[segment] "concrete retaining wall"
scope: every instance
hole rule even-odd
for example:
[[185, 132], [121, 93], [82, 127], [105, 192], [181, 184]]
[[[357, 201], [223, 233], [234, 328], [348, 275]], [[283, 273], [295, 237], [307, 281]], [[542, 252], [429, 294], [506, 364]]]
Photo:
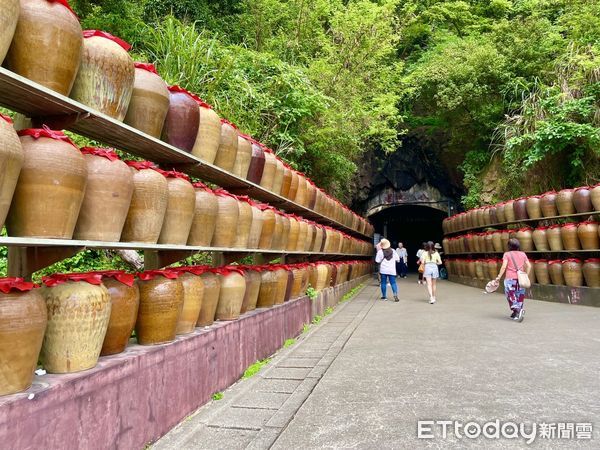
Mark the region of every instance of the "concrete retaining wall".
[[130, 345], [123, 354], [101, 358], [96, 368], [78, 374], [37, 376], [33, 386], [26, 392], [0, 398], [0, 444], [0, 448], [21, 449], [47, 448], [76, 449], [138, 449], [160, 437], [196, 409], [210, 400], [213, 393], [223, 390], [238, 380], [248, 366], [271, 355], [281, 347], [286, 339], [297, 336], [315, 315], [322, 315], [326, 308], [337, 304], [344, 294], [370, 277], [367, 276], [323, 291], [314, 301], [303, 297], [269, 309], [253, 311], [232, 322], [217, 322], [212, 326], [178, 338], [174, 343], [155, 346]]
[[[526, 291], [526, 298], [545, 301], [600, 307], [600, 288], [578, 287], [573, 287], [553, 285], [547, 285], [533, 284], [531, 288]], [[454, 275], [449, 275], [449, 281], [483, 289], [489, 280], [482, 280]], [[501, 288], [496, 292], [502, 292]]]

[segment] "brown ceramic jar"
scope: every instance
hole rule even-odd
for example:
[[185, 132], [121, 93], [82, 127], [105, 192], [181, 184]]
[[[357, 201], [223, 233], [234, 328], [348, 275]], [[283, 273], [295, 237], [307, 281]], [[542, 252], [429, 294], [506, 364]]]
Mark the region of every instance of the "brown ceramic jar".
[[283, 233], [283, 222], [282, 217], [279, 211], [276, 211], [275, 216], [275, 225], [273, 233], [273, 238], [271, 242], [271, 249], [276, 250], [281, 250], [283, 242], [282, 243]]
[[253, 249], [259, 248], [263, 225], [263, 212], [256, 203], [252, 202], [251, 204], [252, 212], [252, 221], [248, 241], [248, 248]]
[[221, 119], [221, 135], [219, 147], [214, 162], [215, 165], [229, 172], [233, 171], [238, 151], [238, 132], [234, 125], [224, 119]]
[[308, 286], [309, 279], [308, 278], [308, 272], [307, 268], [301, 265], [296, 265], [293, 269], [293, 283], [291, 295], [292, 299], [301, 297], [305, 292]]
[[533, 239], [532, 230], [531, 228], [520, 228], [516, 234], [516, 238], [519, 240], [520, 244], [521, 251], [530, 252], [535, 250]]
[[538, 227], [533, 231], [532, 236], [536, 251], [550, 251], [550, 247], [548, 242], [547, 233], [547, 227]]
[[[6, 219], [24, 160], [24, 153], [18, 136], [12, 124], [12, 120], [7, 116], [0, 114], [0, 167], [4, 167], [0, 174], [0, 226], [3, 226]], [[18, 12], [18, 0], [16, 12]], [[0, 36], [3, 32], [4, 31], [0, 31]], [[2, 19], [0, 17], [0, 24]]]
[[275, 156], [271, 150], [263, 147], [265, 160], [262, 176], [260, 181], [260, 185], [265, 189], [270, 191], [272, 189], [274, 181], [276, 169], [277, 169], [277, 162]]
[[580, 287], [583, 285], [583, 281], [582, 262], [577, 259], [567, 259], [562, 262], [562, 271], [564, 280], [566, 285], [570, 287]]
[[182, 335], [192, 333], [195, 329], [201, 310], [204, 298], [204, 282], [201, 275], [205, 271], [205, 267], [195, 267], [185, 267], [176, 269], [180, 272], [179, 280], [183, 288], [183, 302], [181, 312], [178, 318], [176, 328], [176, 335]]
[[547, 228], [546, 233], [547, 240], [551, 251], [556, 252], [564, 250], [562, 238], [561, 233], [561, 225], [552, 225]]
[[6, 222], [8, 236], [68, 239], [72, 238], [84, 195], [87, 179], [87, 172], [85, 158], [77, 148], [62, 132], [45, 129], [27, 129], [19, 132], [24, 155], [24, 159]]
[[275, 229], [276, 223], [276, 216], [275, 212], [273, 208], [267, 205], [260, 205], [259, 208], [261, 208], [263, 213], [263, 224], [258, 248], [263, 249], [271, 249], [273, 240], [273, 234]]
[[107, 242], [119, 242], [130, 206], [134, 189], [133, 173], [127, 165], [122, 161], [112, 149], [108, 149], [85, 147], [81, 151], [84, 155], [87, 171], [87, 183], [84, 197], [73, 236], [77, 240], [91, 240]]
[[288, 285], [289, 278], [287, 270], [280, 265], [275, 271], [277, 279], [277, 286], [274, 303], [275, 305], [282, 304], [286, 301], [286, 296]]
[[475, 263], [476, 278], [480, 280], [484, 280], [485, 278], [485, 270], [484, 261], [482, 260], [476, 260]]
[[173, 270], [140, 272], [138, 283], [140, 294], [140, 304], [135, 328], [137, 341], [142, 345], [152, 345], [170, 342], [175, 339], [177, 323], [183, 307], [184, 293], [182, 282], [178, 279], [179, 273]]
[[160, 138], [166, 117], [169, 110], [170, 100], [170, 94], [167, 85], [157, 73], [153, 65], [141, 63], [134, 63], [135, 69], [135, 74], [134, 85], [132, 94], [124, 121], [125, 123], [142, 132], [156, 138]]
[[492, 232], [491, 232], [493, 248], [494, 252], [499, 253], [504, 251], [502, 241], [502, 232], [497, 230]]
[[506, 222], [514, 222], [516, 221], [516, 217], [514, 209], [514, 205], [515, 201], [514, 200], [510, 200], [506, 202], [505, 201], [504, 211]]
[[236, 239], [239, 214], [238, 200], [235, 196], [221, 189], [218, 189], [214, 191], [217, 196], [218, 204], [218, 210], [217, 221], [211, 245], [212, 247], [229, 248], [235, 244]]
[[105, 272], [99, 272], [102, 276], [102, 281], [108, 292], [110, 299], [111, 307], [107, 330], [104, 338], [100, 355], [104, 356], [116, 354], [123, 352], [127, 346], [136, 322], [139, 305], [139, 289], [136, 283], [134, 276], [121, 271], [109, 271]]
[[257, 304], [257, 308], [271, 308], [274, 304], [278, 287], [278, 277], [275, 271], [268, 267], [262, 268], [261, 275], [261, 284]]
[[477, 278], [476, 261], [476, 260], [469, 259], [465, 261], [467, 262], [467, 267], [468, 271], [467, 274], [470, 278], [475, 279]]
[[107, 330], [111, 311], [111, 302], [109, 293], [101, 280], [103, 276], [96, 274], [79, 274], [59, 275], [44, 278], [45, 287], [41, 287], [41, 293], [45, 300], [48, 314], [48, 323], [42, 346], [40, 358], [46, 371], [50, 373], [73, 373], [93, 368], [97, 363]]
[[17, 278], [5, 278], [0, 280], [0, 362], [0, 396], [12, 394], [26, 390], [31, 386], [38, 360], [47, 323], [47, 309], [39, 289], [34, 289], [34, 285]]
[[80, 65], [83, 43], [82, 29], [76, 16], [70, 9], [60, 2], [37, 0], [21, 0], [19, 17], [13, 39], [7, 55], [5, 63], [9, 69], [16, 73], [63, 95], [68, 96], [71, 90]]
[[564, 189], [559, 191], [557, 195], [556, 203], [559, 215], [563, 216], [567, 215], [571, 215], [576, 212], [573, 200], [574, 193], [574, 189]]
[[195, 246], [210, 247], [215, 230], [217, 219], [219, 206], [217, 197], [212, 190], [202, 183], [198, 182], [193, 184], [195, 191], [195, 204], [194, 215], [188, 239], [187, 244], [191, 246]]
[[599, 222], [587, 221], [579, 224], [577, 228], [577, 235], [580, 242], [583, 250], [600, 250]]
[[512, 237], [511, 233], [512, 234], [511, 230], [502, 230], [501, 234], [502, 246], [502, 251], [504, 252], [508, 251], [508, 242], [511, 238]]
[[238, 196], [238, 220], [235, 241], [233, 247], [238, 248], [249, 248], [249, 243], [250, 233], [252, 228], [253, 212], [250, 199], [245, 196]]
[[261, 273], [253, 266], [244, 266], [244, 275], [246, 284], [246, 288], [240, 314], [255, 310], [260, 290], [261, 280]]
[[281, 193], [285, 171], [284, 163], [278, 158], [276, 158], [276, 168], [274, 177], [273, 184], [271, 191], [279, 196]]
[[595, 212], [596, 211], [600, 211], [600, 184], [596, 184], [598, 185], [593, 186], [590, 191], [590, 198]]
[[591, 288], [600, 288], [600, 258], [590, 258], [592, 259], [587, 259], [583, 265], [582, 270], [587, 286]]
[[591, 199], [591, 188], [587, 186], [576, 188], [573, 194], [573, 202], [575, 209], [577, 213], [585, 213], [590, 212], [594, 210], [593, 205]]
[[193, 150], [198, 132], [200, 117], [199, 107], [195, 99], [191, 96], [189, 92], [177, 86], [169, 86], [169, 105], [162, 131], [162, 140], [167, 143], [179, 149], [189, 152]]
[[527, 198], [523, 197], [516, 200], [513, 205], [514, 212], [515, 216], [515, 220], [519, 221], [523, 221], [529, 219], [527, 208]]
[[561, 226], [561, 235], [563, 246], [565, 250], [580, 250], [581, 248], [577, 232], [577, 223], [566, 223]]
[[252, 155], [250, 165], [248, 171], [247, 180], [255, 184], [260, 184], [262, 178], [265, 165], [265, 153], [260, 145], [253, 143], [252, 146]]
[[158, 242], [159, 244], [186, 245], [195, 214], [196, 193], [187, 175], [174, 171], [164, 172], [167, 179], [168, 187], [168, 200], [164, 218]]
[[560, 260], [553, 260], [548, 262], [548, 270], [550, 277], [552, 285], [564, 285], [565, 283], [562, 271], [562, 264]]
[[541, 285], [547, 285], [551, 284], [551, 281], [548, 268], [548, 261], [544, 259], [536, 260], [533, 264], [536, 277], [537, 283]]
[[207, 270], [206, 272], [202, 273], [201, 277], [204, 284], [204, 295], [198, 320], [196, 326], [201, 327], [209, 326], [214, 323], [216, 311], [220, 295], [220, 279], [217, 274]]
[[153, 169], [154, 165], [148, 162], [127, 161], [133, 174], [134, 191], [120, 241], [127, 242], [140, 242], [154, 244], [158, 242], [162, 227], [168, 202], [168, 184], [165, 176]]
[[238, 137], [238, 149], [233, 169], [233, 174], [243, 179], [247, 178], [250, 165], [252, 158], [252, 144], [248, 137], [244, 135], [240, 134]]
[[85, 30], [84, 34], [82, 58], [70, 96], [75, 100], [115, 119], [121, 122], [125, 117], [133, 91], [135, 76], [134, 62], [127, 52], [132, 47], [125, 42], [107, 33], [94, 30]]
[[505, 203], [503, 202], [496, 205], [496, 214], [498, 221], [497, 223], [501, 224], [506, 222], [505, 209]]
[[530, 219], [538, 219], [543, 217], [541, 206], [541, 196], [539, 195], [528, 196], [526, 202], [526, 206], [527, 214]]
[[554, 217], [559, 215], [557, 207], [557, 193], [554, 191], [550, 191], [541, 195], [540, 201], [540, 205], [542, 213], [544, 217]]
[[0, 16], [0, 64], [2, 63], [8, 51], [18, 22], [20, 9], [20, 0], [0, 0], [0, 5], [2, 12]]
[[214, 164], [220, 142], [221, 134], [221, 120], [217, 113], [212, 108], [212, 107], [197, 97], [195, 99], [199, 107], [199, 125], [193, 148], [191, 153], [195, 156], [210, 164]]
[[[299, 173], [298, 189], [295, 198], [292, 200], [296, 203], [303, 206], [307, 203], [307, 188], [308, 184], [305, 176]], [[331, 218], [335, 219], [335, 215], [337, 212], [337, 205]]]
[[236, 320], [240, 315], [246, 288], [246, 281], [244, 275], [244, 271], [234, 266], [230, 266], [214, 269], [214, 272], [219, 274], [221, 285], [220, 293], [216, 313], [216, 320]]
[[284, 176], [281, 190], [280, 195], [283, 197], [288, 198], [291, 186], [292, 178], [292, 169], [288, 165], [284, 163]]

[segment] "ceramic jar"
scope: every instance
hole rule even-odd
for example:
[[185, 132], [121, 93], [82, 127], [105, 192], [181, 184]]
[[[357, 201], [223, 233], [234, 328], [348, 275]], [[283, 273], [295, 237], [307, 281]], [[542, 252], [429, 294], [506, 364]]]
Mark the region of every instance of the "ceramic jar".
[[536, 251], [550, 251], [550, 249], [546, 233], [547, 231], [547, 227], [538, 227], [533, 231], [532, 236]]
[[158, 242], [167, 208], [169, 195], [168, 182], [164, 175], [155, 170], [155, 166], [148, 162], [126, 161], [132, 172], [134, 188], [131, 202], [121, 237], [122, 242], [140, 242], [154, 244]]
[[516, 218], [515, 212], [514, 209], [514, 205], [515, 201], [514, 200], [510, 200], [506, 202], [505, 203], [504, 208], [504, 212], [506, 220], [506, 222], [515, 222]]
[[563, 246], [565, 250], [581, 250], [581, 245], [579, 241], [577, 230], [577, 223], [566, 223], [561, 226], [561, 235]]
[[551, 280], [551, 284], [556, 285], [564, 285], [565, 283], [562, 270], [562, 264], [560, 260], [553, 260], [548, 262], [548, 270]]
[[251, 226], [248, 240], [248, 248], [253, 249], [259, 248], [263, 225], [263, 212], [255, 202], [251, 202], [252, 218]]
[[0, 280], [0, 362], [0, 396], [12, 394], [26, 390], [31, 386], [38, 360], [47, 323], [47, 312], [44, 300], [38, 289], [34, 289], [34, 285], [18, 278], [5, 278]]
[[125, 42], [107, 33], [95, 30], [86, 30], [83, 34], [83, 48], [81, 61], [73, 87], [70, 94], [71, 98], [121, 122], [125, 117], [133, 91], [135, 76], [134, 63], [127, 51], [132, 47]]
[[71, 90], [80, 65], [83, 43], [82, 29], [76, 16], [70, 9], [60, 2], [41, 0], [21, 0], [19, 17], [13, 39], [7, 55], [5, 63], [9, 69], [16, 73], [63, 95], [68, 96]]
[[485, 262], [487, 278], [490, 280], [494, 279], [498, 276], [499, 272], [497, 262], [498, 261], [494, 259], [490, 259]]
[[216, 225], [219, 205], [217, 197], [212, 190], [202, 183], [198, 182], [193, 184], [195, 191], [195, 205], [194, 214], [187, 244], [191, 246], [200, 246], [207, 247], [211, 245]]
[[476, 260], [475, 263], [476, 278], [480, 280], [484, 280], [485, 278], [485, 272], [484, 261], [480, 260]]
[[205, 271], [205, 267], [195, 267], [184, 267], [176, 269], [180, 272], [179, 278], [183, 288], [183, 303], [181, 313], [178, 318], [176, 328], [176, 335], [181, 335], [188, 334], [194, 331], [199, 317], [203, 302], [204, 296], [204, 282], [201, 275]]
[[571, 215], [576, 212], [573, 200], [574, 193], [574, 189], [563, 189], [557, 193], [556, 203], [559, 215]]
[[162, 131], [162, 140], [167, 143], [179, 149], [189, 152], [193, 150], [198, 132], [200, 120], [200, 112], [197, 102], [189, 92], [177, 86], [169, 86], [169, 104]]
[[299, 234], [300, 230], [300, 223], [297, 216], [293, 215], [289, 215], [290, 224], [290, 228], [288, 236], [288, 240], [285, 249], [289, 251], [295, 251], [298, 245]]
[[492, 225], [499, 223], [499, 219], [498, 221], [496, 206], [494, 205], [493, 205], [488, 208], [489, 218], [489, 224]]
[[282, 197], [289, 198], [289, 192], [291, 187], [292, 177], [292, 169], [286, 164], [284, 164], [284, 174], [281, 191], [280, 194]]
[[137, 341], [142, 345], [154, 345], [170, 342], [175, 339], [177, 323], [183, 308], [184, 294], [183, 284], [179, 279], [179, 273], [173, 270], [154, 270], [138, 274], [138, 283], [140, 294], [140, 304], [135, 328]]
[[298, 298], [302, 296], [307, 291], [309, 281], [308, 272], [307, 268], [301, 265], [295, 265], [292, 271], [293, 273], [293, 280], [292, 285], [291, 298]]
[[596, 211], [600, 211], [600, 184], [596, 184], [598, 185], [593, 186], [590, 191], [590, 198], [595, 212]]
[[494, 251], [495, 252], [499, 253], [504, 251], [504, 249], [502, 241], [502, 232], [500, 231], [493, 231], [492, 234], [492, 240]]
[[599, 231], [600, 231], [598, 222], [587, 221], [578, 224], [577, 229], [577, 235], [580, 242], [582, 250], [600, 250], [600, 240]]
[[228, 248], [233, 247], [236, 241], [239, 216], [238, 200], [235, 196], [222, 189], [218, 189], [214, 191], [217, 197], [218, 203], [218, 212], [216, 225], [212, 240], [211, 246], [215, 247]]
[[[304, 206], [307, 201], [307, 181], [305, 176], [299, 173], [298, 183], [298, 187], [295, 198], [294, 197], [294, 202], [300, 205]], [[334, 219], [336, 218], [332, 217]]]
[[188, 176], [182, 173], [174, 171], [164, 172], [163, 173], [167, 179], [168, 189], [168, 200], [163, 222], [158, 242], [159, 244], [186, 245], [194, 218], [195, 214], [196, 194]]
[[526, 206], [527, 216], [531, 219], [538, 219], [543, 217], [541, 206], [541, 196], [539, 195], [528, 196], [526, 202]]
[[260, 186], [267, 190], [272, 190], [276, 171], [277, 169], [277, 161], [275, 156], [271, 150], [263, 147], [265, 160], [262, 176], [260, 182]]
[[244, 271], [233, 266], [218, 268], [213, 270], [219, 274], [221, 285], [220, 293], [216, 313], [216, 320], [236, 320], [240, 315], [246, 289], [246, 281], [244, 275]]
[[[296, 196], [299, 184], [299, 174], [295, 170], [291, 169], [291, 176], [290, 189], [287, 198], [293, 201]], [[325, 206], [323, 209], [322, 214], [327, 217], [330, 215], [328, 209], [327, 201], [325, 201]]]
[[518, 239], [520, 243], [521, 251], [530, 252], [535, 250], [533, 239], [532, 230], [531, 228], [520, 228], [516, 234], [516, 238]]
[[498, 219], [498, 223], [502, 224], [506, 222], [505, 209], [505, 203], [503, 202], [496, 205], [496, 214]]
[[[10, 117], [0, 114], [0, 165], [3, 169], [0, 173], [0, 226], [4, 225], [8, 213], [24, 159], [24, 153], [18, 136], [13, 127]], [[16, 10], [18, 13], [18, 1], [16, 1]], [[0, 16], [0, 25], [3, 19]], [[4, 31], [0, 31], [0, 36], [3, 32]]]
[[257, 308], [269, 308], [273, 306], [275, 301], [278, 287], [278, 277], [275, 271], [267, 266], [262, 268], [261, 275], [261, 282], [259, 294], [257, 302]]
[[[297, 245], [295, 251], [304, 251], [306, 244], [308, 232], [308, 223], [303, 219], [299, 219], [298, 222], [299, 228]], [[326, 247], [326, 251], [333, 251], [333, 244], [332, 246], [333, 239], [333, 235], [332, 230], [327, 230], [328, 234], [328, 243], [325, 245], [329, 245], [329, 247]]]
[[104, 356], [116, 354], [123, 352], [127, 346], [136, 322], [139, 305], [139, 289], [136, 283], [133, 275], [120, 271], [106, 271], [104, 272], [98, 272], [102, 277], [102, 281], [108, 292], [110, 298], [111, 308], [110, 316], [106, 333], [104, 338], [100, 355]]
[[527, 204], [527, 198], [520, 198], [514, 201], [513, 207], [515, 215], [515, 220], [519, 221], [523, 221], [528, 219]]
[[169, 110], [170, 100], [170, 94], [167, 85], [157, 73], [153, 65], [142, 63], [134, 63], [135, 69], [135, 77], [133, 90], [127, 111], [124, 122], [142, 132], [156, 138], [160, 138], [166, 117]]
[[243, 179], [247, 178], [250, 165], [252, 158], [252, 144], [248, 137], [240, 134], [238, 137], [238, 149], [233, 169], [233, 174]]
[[80, 150], [84, 155], [87, 171], [87, 183], [84, 197], [78, 218], [73, 237], [80, 240], [91, 240], [109, 242], [119, 242], [130, 206], [134, 189], [133, 173], [112, 149], [86, 147]]
[[258, 206], [263, 212], [263, 226], [261, 231], [261, 235], [258, 248], [263, 249], [271, 249], [273, 240], [273, 236], [276, 224], [276, 216], [275, 212], [273, 208], [267, 205], [262, 204]]
[[582, 262], [577, 259], [568, 259], [562, 262], [562, 271], [564, 280], [566, 285], [570, 287], [580, 287], [583, 285], [583, 281]]
[[108, 327], [111, 311], [111, 302], [109, 292], [102, 283], [102, 276], [97, 274], [76, 274], [62, 275], [59, 274], [44, 278], [45, 287], [41, 287], [41, 293], [45, 300], [48, 314], [48, 323], [42, 346], [40, 358], [46, 371], [50, 373], [73, 373], [93, 368], [97, 363]]
[[485, 246], [485, 252], [488, 253], [492, 253], [496, 250], [494, 249], [493, 236], [493, 232], [486, 232], [485, 234], [484, 232]]
[[477, 260], [467, 260], [468, 275], [470, 278], [475, 279], [477, 278], [476, 261]]
[[575, 209], [577, 213], [585, 213], [590, 212], [594, 210], [593, 205], [591, 199], [591, 188], [587, 186], [583, 186], [585, 187], [580, 187], [574, 190], [573, 197], [573, 202]]
[[322, 263], [318, 263], [316, 267], [317, 271], [316, 272], [316, 283], [314, 287], [317, 292], [320, 292], [327, 287], [330, 286], [331, 275], [331, 271], [330, 267], [326, 264]]
[[544, 217], [554, 217], [559, 215], [557, 205], [557, 193], [554, 191], [549, 191], [542, 195], [540, 201], [540, 206]]
[[238, 151], [238, 132], [234, 125], [221, 118], [221, 135], [220, 142], [214, 164], [229, 172], [233, 171]]
[[246, 288], [241, 309], [241, 314], [255, 310], [260, 290], [261, 282], [261, 275], [259, 271], [258, 272], [254, 266], [244, 266], [244, 275], [246, 284]]
[[260, 145], [254, 142], [252, 144], [252, 155], [248, 172], [247, 176], [247, 180], [255, 184], [260, 184], [262, 178], [265, 165], [265, 153]]
[[586, 260], [582, 267], [582, 271], [586, 281], [586, 285], [591, 288], [600, 288], [600, 258], [593, 258]]
[[[286, 296], [288, 285], [288, 270], [281, 266], [279, 266], [274, 272], [276, 276], [277, 280], [277, 288], [275, 294], [274, 304], [283, 304], [286, 300]], [[293, 274], [292, 276], [292, 283], [293, 281]], [[290, 293], [291, 291], [291, 285], [290, 287]]]
[[0, 16], [0, 64], [2, 63], [8, 51], [18, 22], [20, 9], [20, 0], [0, 0], [0, 6], [2, 13]]
[[281, 213], [279, 211], [275, 211], [275, 225], [273, 233], [273, 238], [271, 242], [271, 249], [276, 250], [280, 250], [284, 247], [282, 247], [283, 222]]
[[275, 194], [280, 195], [282, 187], [285, 170], [284, 163], [280, 159], [276, 157], [276, 168], [274, 176], [273, 185], [271, 191]]
[[551, 251], [555, 252], [564, 250], [562, 238], [561, 233], [561, 225], [552, 225], [547, 228], [546, 233], [547, 240]]
[[282, 237], [281, 241], [280, 246], [279, 248], [283, 250], [284, 249], [286, 248], [289, 240], [289, 237], [291, 225], [288, 215], [280, 211], [279, 214], [281, 218], [283, 224]]
[[210, 164], [214, 164], [221, 138], [221, 120], [217, 113], [213, 110], [211, 106], [198, 98], [194, 97], [199, 107], [199, 125], [193, 148], [191, 153], [195, 156]]
[[68, 239], [72, 238], [84, 195], [87, 179], [87, 172], [85, 158], [73, 143], [62, 132], [45, 129], [26, 129], [19, 132], [24, 155], [24, 159], [6, 222], [7, 229], [9, 236]]
[[221, 283], [218, 275], [210, 271], [206, 271], [201, 276], [204, 286], [204, 297], [202, 303], [199, 317], [196, 326], [201, 327], [209, 326], [214, 323], [217, 306], [220, 295]]
[[547, 285], [551, 284], [551, 282], [548, 267], [548, 261], [544, 259], [534, 261], [533, 265], [536, 277], [537, 283], [543, 285]]
[[253, 214], [253, 210], [250, 199], [245, 196], [238, 196], [238, 211], [239, 209], [237, 228], [237, 233], [233, 247], [238, 248], [249, 248], [250, 233], [252, 228]]

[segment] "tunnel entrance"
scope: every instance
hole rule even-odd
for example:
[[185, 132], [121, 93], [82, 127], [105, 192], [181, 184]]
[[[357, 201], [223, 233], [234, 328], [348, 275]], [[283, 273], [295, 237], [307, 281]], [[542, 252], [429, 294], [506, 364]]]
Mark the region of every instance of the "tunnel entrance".
[[383, 210], [373, 215], [369, 219], [375, 228], [375, 232], [391, 241], [395, 249], [398, 242], [402, 242], [408, 251], [408, 265], [410, 271], [416, 272], [416, 254], [423, 242], [430, 241], [441, 243], [443, 238], [442, 221], [448, 215], [443, 211], [428, 206], [412, 205], [396, 205]]

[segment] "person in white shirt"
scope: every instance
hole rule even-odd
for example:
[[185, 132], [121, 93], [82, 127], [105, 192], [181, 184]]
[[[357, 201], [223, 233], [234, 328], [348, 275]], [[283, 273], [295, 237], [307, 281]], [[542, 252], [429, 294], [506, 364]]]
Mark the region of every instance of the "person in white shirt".
[[[428, 243], [424, 242], [423, 241], [421, 249], [418, 250], [416, 255], [417, 257], [417, 263], [419, 267], [420, 268], [421, 268], [421, 258], [424, 252], [425, 252], [425, 248], [427, 244]], [[420, 269], [419, 271], [418, 276], [418, 284], [425, 284], [425, 282], [423, 277], [423, 273]]]
[[405, 247], [404, 249], [403, 243], [400, 242], [396, 251], [399, 257], [399, 262], [397, 265], [397, 271], [400, 278], [406, 278], [407, 274], [407, 251]]
[[382, 239], [377, 247], [378, 249], [375, 260], [380, 266], [379, 270], [381, 279], [381, 283], [382, 301], [387, 299], [386, 295], [387, 283], [390, 283], [393, 293], [395, 302], [399, 302], [396, 280], [396, 263], [400, 260], [395, 250], [391, 249], [391, 245], [388, 239]]
[[436, 250], [433, 242], [429, 241], [426, 245], [425, 251], [422, 253], [421, 260], [421, 264], [424, 265], [424, 276], [427, 282], [427, 286], [430, 297], [429, 303], [433, 305], [436, 301], [437, 280], [439, 277], [439, 270], [438, 268], [442, 263], [440, 255]]

